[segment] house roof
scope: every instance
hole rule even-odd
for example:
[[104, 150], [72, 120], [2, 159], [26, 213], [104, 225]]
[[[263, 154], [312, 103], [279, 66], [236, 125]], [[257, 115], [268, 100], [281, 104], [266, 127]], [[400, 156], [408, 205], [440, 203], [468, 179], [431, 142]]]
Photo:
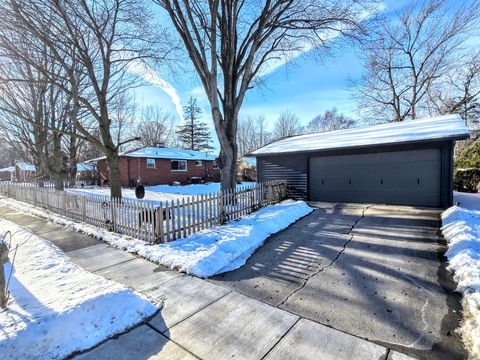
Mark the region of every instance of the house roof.
[[171, 159], [188, 160], [215, 160], [216, 156], [198, 151], [169, 148], [146, 147], [139, 149], [123, 153], [122, 156], [132, 157], [153, 158]]
[[9, 167], [8, 167], [0, 169], [0, 172], [14, 172], [15, 170], [15, 166], [11, 166]]
[[24, 162], [19, 162], [15, 165], [21, 170], [30, 171], [36, 171], [36, 169], [34, 165]]
[[456, 114], [451, 114], [442, 116], [392, 123], [342, 130], [296, 136], [277, 141], [263, 147], [251, 153], [250, 155], [259, 156], [270, 154], [275, 154], [349, 148], [402, 143], [408, 143], [424, 141], [430, 141], [446, 139], [463, 139], [468, 137], [469, 132], [462, 118]]
[[[202, 152], [198, 151], [169, 148], [146, 147], [138, 149], [124, 152], [119, 155], [123, 157], [146, 158], [172, 159], [177, 160], [216, 160], [216, 156]], [[94, 159], [88, 160], [87, 163], [96, 162], [94, 161], [102, 160], [106, 158], [105, 156]]]
[[76, 168], [78, 172], [83, 171], [92, 171], [96, 170], [96, 166], [91, 164], [80, 163], [78, 164], [77, 164]]

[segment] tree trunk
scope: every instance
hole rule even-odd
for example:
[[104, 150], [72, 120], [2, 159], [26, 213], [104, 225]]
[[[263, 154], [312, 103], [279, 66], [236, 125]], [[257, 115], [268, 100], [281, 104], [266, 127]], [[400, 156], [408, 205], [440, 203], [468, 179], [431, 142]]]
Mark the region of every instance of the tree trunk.
[[119, 157], [117, 153], [112, 153], [107, 156], [107, 161], [109, 168], [109, 172], [110, 192], [112, 198], [122, 198], [122, 193], [120, 177], [120, 170]]
[[236, 163], [238, 152], [238, 148], [236, 140], [236, 130], [238, 115], [233, 109], [230, 111], [224, 111], [224, 119], [215, 122], [218, 137], [221, 149], [219, 157], [219, 164], [221, 175], [221, 189], [222, 191], [236, 188], [235, 187], [236, 181]]
[[55, 190], [59, 190], [60, 191], [64, 190], [64, 188], [63, 177], [61, 173], [55, 173], [54, 176], [54, 186]]
[[76, 183], [76, 173], [77, 175], [76, 167], [76, 163], [70, 166], [69, 173], [69, 187], [75, 187]]
[[222, 149], [220, 153], [220, 160], [221, 182], [221, 190], [235, 189], [236, 179], [236, 164], [237, 150], [230, 146], [226, 145], [221, 145]]
[[70, 141], [69, 146], [69, 163], [70, 165], [68, 171], [69, 181], [69, 185], [70, 187], [74, 187], [76, 183], [77, 165], [77, 153], [76, 140], [72, 135], [69, 140]]

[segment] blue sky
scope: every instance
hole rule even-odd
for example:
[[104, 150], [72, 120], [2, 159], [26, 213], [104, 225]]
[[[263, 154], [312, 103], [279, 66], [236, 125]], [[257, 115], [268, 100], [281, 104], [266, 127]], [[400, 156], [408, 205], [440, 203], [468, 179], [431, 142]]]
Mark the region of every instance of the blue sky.
[[[273, 122], [281, 112], [288, 109], [298, 114], [303, 122], [307, 122], [316, 115], [335, 106], [339, 111], [353, 116], [355, 112], [355, 105], [347, 86], [349, 78], [358, 78], [361, 72], [362, 66], [352, 48], [344, 48], [342, 52], [337, 52], [320, 63], [307, 53], [296, 59], [293, 63], [281, 66], [266, 76], [265, 86], [249, 90], [239, 117], [260, 114], [265, 115], [268, 120]], [[208, 121], [209, 108], [203, 89], [198, 81], [187, 71], [185, 76], [169, 76], [168, 72], [158, 74], [175, 88], [182, 104], [187, 102], [190, 96], [197, 97], [204, 111], [205, 120]], [[176, 108], [171, 98], [160, 87], [146, 86], [138, 90], [137, 99], [145, 104], [157, 104], [176, 116]]]
[[[320, 63], [307, 53], [294, 60], [292, 64], [288, 64], [281, 66], [266, 76], [266, 86], [249, 90], [240, 113], [240, 118], [260, 114], [264, 115], [271, 125], [277, 119], [279, 114], [288, 109], [299, 115], [301, 121], [304, 125], [315, 116], [322, 113], [326, 110], [335, 107], [342, 113], [357, 119], [356, 104], [348, 87], [349, 80], [360, 78], [362, 71], [362, 65], [353, 45], [348, 45], [328, 56]], [[137, 90], [137, 99], [145, 105], [156, 104], [174, 115], [180, 123], [178, 100], [183, 106], [192, 95], [197, 98], [204, 112], [204, 120], [211, 126], [214, 137], [213, 125], [210, 116], [209, 106], [202, 87], [196, 78], [193, 68], [186, 61], [182, 75], [173, 75], [168, 72], [157, 72], [161, 78], [170, 84], [176, 94], [172, 95], [155, 86], [147, 86]], [[384, 3], [385, 14], [389, 15], [408, 2], [404, 0], [400, 1], [389, 0]], [[176, 107], [172, 98], [177, 100]]]

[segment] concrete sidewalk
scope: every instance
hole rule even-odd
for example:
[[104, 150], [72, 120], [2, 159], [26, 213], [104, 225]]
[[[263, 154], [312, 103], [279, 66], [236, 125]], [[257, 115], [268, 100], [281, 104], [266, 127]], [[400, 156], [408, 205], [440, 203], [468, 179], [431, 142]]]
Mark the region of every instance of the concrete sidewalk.
[[87, 270], [124, 284], [154, 299], [163, 301], [163, 308], [153, 319], [77, 357], [81, 359], [223, 359], [227, 358], [252, 359], [411, 359], [387, 348], [328, 327], [206, 281], [175, 272], [125, 252], [109, 247], [104, 243], [82, 234], [70, 231], [41, 219], [0, 205], [0, 216], [27, 228], [43, 238], [49, 240], [63, 250], [75, 261]]

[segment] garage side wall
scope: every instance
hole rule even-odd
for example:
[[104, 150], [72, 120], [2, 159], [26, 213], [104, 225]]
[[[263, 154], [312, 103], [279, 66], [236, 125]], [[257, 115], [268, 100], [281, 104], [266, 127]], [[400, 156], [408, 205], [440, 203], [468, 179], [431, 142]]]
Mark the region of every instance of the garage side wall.
[[395, 151], [436, 148], [441, 150], [441, 207], [445, 208], [451, 206], [453, 202], [452, 194], [453, 182], [453, 153], [454, 141], [449, 140], [447, 141], [441, 141], [424, 143], [382, 146], [378, 146], [360, 149], [360, 148], [353, 149], [302, 153], [300, 154], [287, 154], [259, 156], [257, 160], [258, 181], [279, 180], [287, 180], [293, 198], [309, 199], [308, 177], [313, 175], [309, 174], [309, 157], [356, 154]]
[[298, 199], [307, 199], [307, 184], [308, 162], [308, 156], [305, 154], [289, 154], [291, 155], [279, 156], [273, 156], [257, 157], [257, 177], [260, 182], [272, 180], [287, 180], [287, 181], [292, 197]]

